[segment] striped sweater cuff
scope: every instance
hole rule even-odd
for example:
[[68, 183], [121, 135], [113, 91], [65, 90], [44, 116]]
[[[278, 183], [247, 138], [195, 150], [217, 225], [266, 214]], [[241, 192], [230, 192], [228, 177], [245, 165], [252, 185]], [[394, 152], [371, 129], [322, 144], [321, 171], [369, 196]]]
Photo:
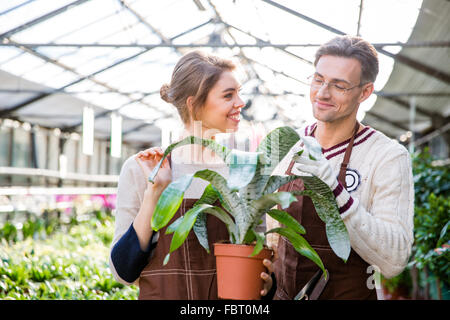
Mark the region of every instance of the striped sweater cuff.
[[345, 189], [341, 183], [339, 182], [337, 185], [337, 187], [333, 189], [333, 193], [336, 199], [339, 211], [341, 215], [348, 211], [350, 209], [354, 202], [353, 198], [350, 195]]

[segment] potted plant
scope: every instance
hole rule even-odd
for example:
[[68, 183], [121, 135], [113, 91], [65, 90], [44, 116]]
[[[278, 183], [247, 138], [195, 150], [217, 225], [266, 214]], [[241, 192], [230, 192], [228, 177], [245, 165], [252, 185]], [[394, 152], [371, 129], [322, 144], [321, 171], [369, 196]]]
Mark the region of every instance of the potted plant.
[[[293, 217], [283, 210], [273, 208], [278, 204], [283, 209], [288, 208], [298, 195], [305, 195], [311, 197], [320, 218], [325, 222], [328, 241], [335, 253], [345, 261], [350, 253], [350, 243], [347, 231], [338, 211], [334, 196], [329, 187], [317, 177], [305, 176], [282, 176], [272, 175], [273, 170], [295, 144], [301, 139], [307, 144], [311, 157], [322, 149], [314, 139], [301, 138], [295, 130], [289, 127], [280, 127], [269, 133], [261, 142], [255, 152], [246, 152], [228, 149], [212, 140], [191, 136], [171, 145], [166, 149], [162, 158], [149, 177], [149, 181], [153, 181], [163, 160], [174, 148], [189, 144], [199, 144], [212, 150], [229, 166], [229, 176], [227, 180], [217, 172], [207, 169], [183, 176], [169, 184], [162, 194], [156, 206], [152, 220], [152, 229], [157, 231], [169, 224], [182, 201], [185, 192], [195, 176], [210, 182], [201, 197], [189, 211], [169, 225], [166, 232], [173, 234], [170, 250], [165, 259], [164, 264], [168, 261], [171, 252], [179, 248], [193, 229], [201, 245], [209, 252], [206, 224], [206, 214], [212, 214], [224, 222], [229, 233], [229, 244], [214, 244], [214, 252], [216, 256], [219, 297], [227, 299], [258, 299], [262, 284], [259, 274], [264, 270], [261, 260], [271, 255], [271, 251], [264, 246], [265, 236], [270, 233], [277, 233], [289, 240], [298, 253], [312, 260], [325, 272], [324, 265], [316, 252], [302, 236], [307, 231]], [[238, 261], [243, 261], [247, 264], [254, 259], [258, 268], [252, 277], [234, 262], [234, 268], [222, 267], [222, 262], [232, 256], [231, 249], [242, 248], [244, 253], [237, 253]], [[292, 192], [275, 192], [280, 186], [299, 178], [303, 179], [306, 189], [302, 191]], [[284, 226], [272, 229], [264, 233], [256, 231], [266, 213]], [[234, 288], [228, 290], [223, 286], [235, 284], [248, 288], [253, 287], [254, 292], [248, 296], [243, 295], [244, 290]], [[222, 281], [223, 273], [228, 270], [233, 271], [233, 276]], [[219, 199], [222, 206], [212, 206]], [[234, 271], [239, 269], [240, 276]], [[242, 283], [245, 278], [248, 282]]]

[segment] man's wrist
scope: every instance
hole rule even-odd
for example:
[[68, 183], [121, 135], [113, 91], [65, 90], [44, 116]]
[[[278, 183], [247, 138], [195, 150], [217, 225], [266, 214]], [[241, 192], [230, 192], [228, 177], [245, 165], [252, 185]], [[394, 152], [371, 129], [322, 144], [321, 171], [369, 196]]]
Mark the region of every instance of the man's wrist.
[[337, 183], [335, 184], [333, 189], [332, 190], [335, 197], [335, 198], [339, 197], [344, 189], [343, 185], [338, 181], [336, 180]]
[[332, 189], [334, 196], [335, 196], [339, 211], [341, 215], [348, 211], [352, 206], [354, 204], [354, 200], [351, 196], [350, 194], [339, 181], [338, 181], [335, 188]]

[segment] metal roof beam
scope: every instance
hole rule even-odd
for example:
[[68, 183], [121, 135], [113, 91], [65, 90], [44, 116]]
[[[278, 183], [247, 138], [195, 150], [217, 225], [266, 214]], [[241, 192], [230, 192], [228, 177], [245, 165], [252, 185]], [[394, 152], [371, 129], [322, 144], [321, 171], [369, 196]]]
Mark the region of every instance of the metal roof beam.
[[[397, 97], [389, 96], [378, 95], [377, 91], [374, 93], [378, 96], [396, 103], [399, 107], [400, 106], [409, 110], [410, 108], [410, 103], [401, 99]], [[439, 115], [429, 111], [425, 108], [416, 104], [416, 112], [431, 118], [436, 117], [442, 117]]]
[[143, 24], [159, 37], [162, 41], [164, 43], [171, 43], [170, 39], [165, 37], [158, 29], [153, 26], [143, 17], [138, 13], [135, 10], [131, 9], [129, 5], [123, 0], [119, 0], [120, 4], [133, 15]]
[[[78, 83], [84, 80], [91, 78], [96, 75], [118, 65], [133, 59], [155, 48], [150, 48], [138, 53], [118, 61], [108, 66], [90, 74], [85, 76], [83, 76], [79, 79], [64, 86], [60, 88], [54, 90], [64, 92], [65, 89]], [[29, 104], [33, 103], [42, 99], [48, 96], [54, 92], [50, 91], [39, 95], [21, 103], [8, 109], [2, 110], [0, 112], [0, 118], [5, 117]], [[172, 41], [182, 36], [206, 25], [212, 21], [210, 20], [181, 33], [171, 38]], [[13, 42], [9, 42], [9, 44], [17, 46], [23, 47], [25, 46]], [[57, 63], [47, 57], [45, 57], [47, 61], [53, 63]], [[22, 49], [32, 50], [26, 47]], [[0, 42], [0, 47], [2, 44]]]
[[[447, 83], [450, 83], [450, 75], [444, 72], [405, 56], [401, 54], [394, 54], [385, 50], [381, 48], [377, 48], [377, 51], [391, 58], [416, 70]], [[346, 33], [316, 20], [302, 14], [289, 8], [270, 0], [261, 0], [267, 3], [291, 14], [316, 25], [329, 31], [339, 35], [345, 35]]]
[[314, 24], [333, 33], [335, 33], [341, 35], [345, 35], [346, 33], [318, 21], [309, 17], [289, 8], [282, 5], [276, 2], [269, 0], [262, 0], [262, 1], [267, 3], [268, 4], [278, 8], [291, 14], [302, 19]]
[[372, 111], [367, 111], [366, 114], [371, 116], [377, 119], [387, 123], [393, 126], [394, 127], [402, 129], [406, 131], [410, 131], [410, 128], [406, 126], [400, 122], [395, 122], [385, 117], [375, 113]]
[[[231, 38], [234, 42], [236, 45], [237, 43], [236, 38], [234, 37], [230, 31], [230, 27], [226, 26], [222, 17], [218, 11], [216, 7], [212, 2], [211, 0], [207, 0], [209, 5], [213, 10], [215, 14], [216, 19], [222, 24], [225, 25], [225, 29], [227, 33]], [[249, 58], [246, 56], [242, 49], [243, 48], [239, 48], [239, 54], [242, 59], [244, 59], [247, 64], [250, 68], [254, 75], [261, 83], [263, 82], [258, 73], [250, 62]], [[245, 71], [249, 80], [252, 78], [246, 69]]]
[[357, 30], [356, 35], [359, 36], [360, 36], [361, 22], [362, 13], [363, 9], [363, 0], [360, 0], [359, 13], [358, 17]]
[[[251, 37], [258, 41], [256, 45], [242, 45], [240, 46], [255, 47], [272, 47], [277, 48], [290, 55], [295, 57], [308, 64], [312, 66], [313, 62], [298, 55], [286, 50], [286, 47], [292, 46], [290, 45], [281, 45], [273, 44], [258, 37], [235, 26], [225, 22], [222, 22], [228, 27], [230, 27]], [[317, 46], [319, 45], [315, 45], [313, 46]]]
[[414, 97], [412, 96], [419, 97], [425, 97], [442, 98], [446, 98], [450, 97], [450, 92], [389, 92], [379, 91], [376, 93], [378, 96], [387, 97]]
[[[270, 47], [284, 50], [289, 47], [319, 47], [323, 44], [315, 43], [297, 43], [275, 44], [268, 42], [225, 22], [222, 23], [227, 27], [233, 28], [243, 33], [256, 39], [258, 43], [254, 44], [242, 44], [236, 43], [232, 44], [222, 43], [208, 43], [202, 44], [200, 43], [177, 44], [170, 43], [150, 44], [140, 43], [142, 44], [133, 43], [129, 44], [109, 43], [32, 43], [26, 43], [10, 42], [6, 39], [0, 43], [0, 47], [24, 47], [28, 48], [43, 47], [64, 47], [87, 48], [140, 48], [144, 49], [165, 48], [192, 48], [201, 47], [224, 48], [261, 48]], [[388, 43], [371, 43], [376, 48], [382, 48], [386, 46], [397, 46], [413, 48], [432, 47], [439, 47], [446, 48], [450, 47], [450, 41], [437, 41], [433, 42], [420, 42], [402, 43], [398, 42]], [[288, 51], [284, 51], [287, 53], [301, 59], [304, 59]], [[214, 20], [212, 19], [200, 25], [203, 26], [210, 23]], [[305, 59], [304, 61], [311, 65], [313, 62]], [[182, 34], [179, 36], [189, 33], [190, 29]]]
[[416, 147], [425, 143], [440, 135], [444, 136], [445, 140], [446, 138], [447, 143], [449, 143], [448, 141], [449, 137], [447, 132], [450, 130], [450, 122], [446, 122], [448, 123], [426, 135], [414, 141], [414, 146]]
[[257, 64], [265, 68], [266, 68], [275, 73], [283, 76], [298, 82], [304, 85], [310, 86], [308, 85], [310, 84], [306, 82], [280, 71], [278, 71], [264, 64], [250, 58], [247, 58], [249, 61], [255, 64]]
[[[430, 66], [424, 64], [408, 57], [402, 54], [397, 54], [395, 55], [391, 54], [391, 57], [395, 59], [395, 60], [404, 64], [416, 70], [424, 73], [428, 75], [444, 82], [448, 84], [450, 84], [450, 74], [447, 73]], [[386, 50], [380, 49], [376, 49], [381, 52]]]
[[35, 0], [28, 0], [28, 1], [21, 3], [4, 11], [0, 13], [0, 16], [8, 13], [17, 9], [34, 1], [37, 1]]

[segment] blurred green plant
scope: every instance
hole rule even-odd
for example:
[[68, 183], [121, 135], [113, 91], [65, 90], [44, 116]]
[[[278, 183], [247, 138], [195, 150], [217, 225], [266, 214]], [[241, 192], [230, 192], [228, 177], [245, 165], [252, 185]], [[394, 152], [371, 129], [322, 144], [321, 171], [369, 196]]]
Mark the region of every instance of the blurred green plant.
[[112, 216], [111, 210], [107, 209], [96, 210], [82, 214], [73, 214], [65, 221], [59, 217], [61, 214], [59, 210], [51, 211], [46, 210], [39, 216], [24, 212], [15, 212], [9, 213], [10, 219], [0, 226], [0, 239], [5, 239], [7, 242], [12, 243], [30, 238], [36, 239], [44, 239], [59, 231], [69, 232], [73, 227], [86, 222], [94, 227], [98, 227], [97, 234], [105, 244], [110, 244], [113, 236], [109, 231], [102, 227], [105, 223], [108, 224]]
[[422, 152], [415, 153], [412, 157], [412, 165], [414, 182], [415, 196], [415, 207], [421, 207], [428, 202], [429, 197], [432, 193], [437, 196], [450, 197], [450, 166], [432, 165], [437, 161], [430, 153], [429, 148], [425, 148]]
[[450, 220], [450, 198], [443, 196], [437, 196], [432, 193], [428, 197], [428, 201], [424, 203], [422, 207], [416, 207], [414, 220], [415, 228], [415, 253], [414, 258], [416, 267], [420, 270], [426, 268], [442, 281], [446, 282], [450, 286], [450, 250], [443, 248], [443, 250], [438, 250], [445, 244], [450, 244], [450, 232], [449, 228]]
[[[108, 266], [109, 247], [112, 237], [114, 226], [113, 217], [108, 213], [102, 214], [96, 212], [88, 217], [90, 218], [79, 222], [71, 227], [68, 232], [60, 229], [51, 233], [46, 239], [33, 240], [33, 236], [28, 236], [22, 241], [7, 241], [6, 237], [0, 240], [0, 299], [68, 299], [72, 300], [103, 299], [137, 299], [137, 286], [125, 286], [115, 281]], [[24, 235], [33, 233], [37, 230], [33, 227], [27, 226]]]
[[[410, 289], [407, 295], [416, 298], [429, 298], [429, 286], [434, 287], [433, 298], [438, 299], [442, 296], [447, 297], [450, 286], [450, 252], [448, 247], [450, 239], [450, 187], [450, 166], [436, 165], [437, 161], [430, 153], [428, 147], [421, 151], [414, 154], [412, 158], [415, 198], [414, 233], [414, 243], [411, 258], [407, 268], [399, 275], [393, 278], [383, 280], [384, 287], [391, 293], [399, 288], [406, 287]], [[411, 294], [414, 288], [421, 285], [419, 296], [415, 293]]]

